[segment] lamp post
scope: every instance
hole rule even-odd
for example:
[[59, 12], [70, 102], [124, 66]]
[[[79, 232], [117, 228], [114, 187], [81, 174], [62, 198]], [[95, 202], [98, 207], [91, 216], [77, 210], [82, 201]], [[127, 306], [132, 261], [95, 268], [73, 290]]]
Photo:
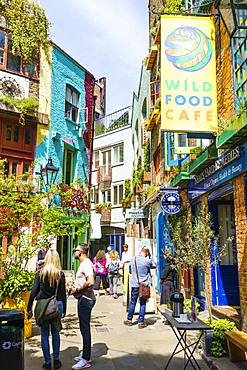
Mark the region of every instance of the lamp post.
[[59, 170], [59, 168], [54, 166], [51, 158], [49, 158], [47, 163], [44, 167], [40, 166], [40, 172], [39, 174], [44, 185], [47, 190], [51, 185], [53, 185], [54, 184]]
[[247, 34], [247, 0], [215, 0], [215, 8], [217, 8], [221, 16], [229, 34], [231, 38], [246, 38]]

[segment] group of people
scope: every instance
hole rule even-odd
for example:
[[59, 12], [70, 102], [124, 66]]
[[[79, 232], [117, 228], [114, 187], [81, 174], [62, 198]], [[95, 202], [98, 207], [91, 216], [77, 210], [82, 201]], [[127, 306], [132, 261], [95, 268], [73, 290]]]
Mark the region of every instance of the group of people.
[[103, 250], [99, 250], [93, 260], [93, 264], [95, 268], [95, 282], [94, 287], [95, 295], [98, 297], [101, 283], [106, 295], [110, 294], [109, 295], [115, 299], [119, 298], [118, 297], [117, 290], [117, 285], [120, 272], [124, 267], [125, 263], [130, 261], [131, 256], [129, 253], [127, 244], [123, 244], [123, 252], [121, 258], [121, 262], [120, 260], [118, 251], [112, 250], [110, 246], [107, 249], [107, 253]]
[[[139, 296], [139, 288], [141, 283], [148, 287], [152, 285], [151, 269], [155, 269], [156, 265], [150, 255], [149, 248], [142, 247], [138, 257], [131, 257], [128, 250], [128, 246], [125, 244], [121, 262], [117, 252], [112, 250], [108, 250], [108, 256], [103, 250], [99, 251], [92, 262], [89, 257], [89, 248], [84, 244], [79, 244], [74, 251], [74, 257], [80, 261], [80, 265], [76, 274], [74, 286], [70, 289], [68, 293], [77, 299], [77, 304], [79, 323], [83, 344], [83, 349], [74, 359], [76, 363], [72, 367], [73, 370], [79, 370], [92, 367], [91, 354], [91, 332], [90, 327], [91, 313], [96, 301], [95, 291], [99, 291], [101, 280], [104, 289], [107, 291], [107, 277], [109, 280], [109, 293], [115, 298], [117, 295], [117, 278], [119, 273], [119, 269], [124, 263], [129, 262], [131, 278], [130, 277], [131, 295], [127, 318], [124, 322], [125, 325], [131, 326], [136, 304]], [[67, 301], [65, 277], [61, 267], [59, 253], [53, 250], [49, 250], [46, 254], [42, 263], [42, 267], [38, 269], [36, 275], [33, 287], [28, 304], [28, 317], [32, 318], [32, 308], [34, 300], [36, 298], [35, 317], [36, 321], [41, 328], [41, 345], [45, 362], [42, 367], [46, 370], [51, 370], [52, 365], [49, 342], [49, 333], [51, 330], [53, 351], [53, 369], [59, 369], [62, 365], [59, 355], [60, 353], [60, 330], [62, 329], [61, 320], [66, 314]], [[57, 315], [48, 321], [43, 315], [47, 308], [37, 303], [50, 301], [55, 296], [57, 303]], [[145, 318], [147, 298], [140, 297], [140, 309], [138, 319], [138, 328], [141, 329], [145, 327]], [[165, 291], [165, 295], [168, 296], [172, 289], [169, 281], [171, 276], [174, 278], [173, 268], [169, 268], [166, 274], [168, 278], [169, 286]]]

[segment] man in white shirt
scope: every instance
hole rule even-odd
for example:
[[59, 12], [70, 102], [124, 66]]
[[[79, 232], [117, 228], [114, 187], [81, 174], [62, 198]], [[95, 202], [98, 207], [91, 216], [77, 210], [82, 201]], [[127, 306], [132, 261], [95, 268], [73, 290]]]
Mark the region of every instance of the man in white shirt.
[[123, 266], [125, 264], [123, 263], [130, 262], [132, 256], [131, 255], [128, 249], [128, 245], [126, 244], [124, 244], [123, 247], [123, 251], [121, 257], [121, 261]]
[[75, 252], [75, 259], [80, 260], [80, 265], [76, 274], [75, 287], [71, 289], [71, 293], [78, 299], [78, 314], [80, 326], [80, 330], [82, 335], [83, 341], [83, 351], [79, 356], [74, 359], [78, 362], [71, 368], [74, 370], [80, 370], [86, 368], [92, 367], [91, 356], [91, 332], [90, 327], [91, 311], [95, 304], [95, 297], [93, 289], [94, 283], [94, 267], [91, 261], [88, 257], [88, 253], [89, 249], [86, 244], [81, 244], [76, 247]]

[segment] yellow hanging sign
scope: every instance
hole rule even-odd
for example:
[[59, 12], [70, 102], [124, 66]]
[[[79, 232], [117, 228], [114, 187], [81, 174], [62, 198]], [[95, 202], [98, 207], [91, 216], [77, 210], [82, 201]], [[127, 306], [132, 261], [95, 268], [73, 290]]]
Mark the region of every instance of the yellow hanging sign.
[[216, 80], [215, 41], [215, 31], [213, 17], [187, 16], [171, 16], [163, 15], [161, 18], [161, 129], [165, 131], [180, 132], [217, 132], [217, 103]]

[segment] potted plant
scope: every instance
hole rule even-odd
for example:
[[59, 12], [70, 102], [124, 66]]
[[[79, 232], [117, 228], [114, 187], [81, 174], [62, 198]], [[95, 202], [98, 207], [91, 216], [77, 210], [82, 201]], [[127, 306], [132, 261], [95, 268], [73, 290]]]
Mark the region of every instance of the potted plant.
[[203, 348], [205, 355], [209, 356], [218, 357], [223, 357], [228, 354], [227, 343], [225, 337], [225, 332], [230, 331], [237, 330], [236, 324], [227, 319], [218, 319], [213, 321], [207, 320], [206, 322], [211, 328], [212, 330], [206, 332], [203, 338], [203, 343], [202, 341]]

